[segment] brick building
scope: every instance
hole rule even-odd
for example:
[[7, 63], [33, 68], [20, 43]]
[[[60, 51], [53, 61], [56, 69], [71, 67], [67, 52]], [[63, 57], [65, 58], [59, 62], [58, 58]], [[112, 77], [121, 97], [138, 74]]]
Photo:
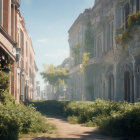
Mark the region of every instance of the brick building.
[[[26, 30], [24, 20], [22, 17], [18, 8], [20, 7], [20, 0], [0, 0], [0, 63], [4, 69], [2, 70], [6, 72], [12, 73], [10, 79], [10, 92], [19, 103], [20, 99], [21, 101], [25, 101], [29, 99], [32, 99], [36, 91], [36, 83], [36, 77], [37, 67], [35, 63], [34, 56], [35, 54], [33, 49], [32, 42]], [[12, 63], [12, 65], [11, 70], [8, 65], [10, 63]]]

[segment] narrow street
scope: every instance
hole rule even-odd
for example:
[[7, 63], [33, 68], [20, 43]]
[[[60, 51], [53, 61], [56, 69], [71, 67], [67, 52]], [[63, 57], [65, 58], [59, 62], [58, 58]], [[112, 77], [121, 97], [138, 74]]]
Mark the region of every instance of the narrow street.
[[39, 136], [30, 138], [23, 138], [19, 140], [119, 140], [119, 138], [113, 138], [101, 135], [98, 130], [97, 128], [89, 127], [85, 127], [78, 124], [71, 124], [66, 121], [63, 119], [59, 118], [49, 117], [48, 120], [49, 123], [56, 125], [57, 129], [56, 134], [52, 134], [43, 136]]

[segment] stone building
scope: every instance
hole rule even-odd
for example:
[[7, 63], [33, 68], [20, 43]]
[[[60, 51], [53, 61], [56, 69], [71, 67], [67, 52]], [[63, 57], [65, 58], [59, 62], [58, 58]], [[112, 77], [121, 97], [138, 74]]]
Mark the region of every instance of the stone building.
[[[123, 31], [127, 30], [128, 26], [127, 20], [129, 15], [132, 13], [137, 13], [140, 9], [140, 0], [96, 0], [94, 5], [92, 9], [86, 9], [76, 20], [72, 26], [69, 31], [69, 41], [71, 53], [70, 54], [71, 61], [70, 74], [69, 72], [70, 78], [68, 86], [71, 95], [71, 99], [76, 100], [83, 100], [81, 99], [90, 100], [94, 100], [98, 98], [115, 101], [124, 100], [130, 102], [135, 102], [140, 96], [140, 37], [140, 27], [138, 24], [135, 28], [137, 29], [132, 31], [133, 37], [128, 40], [124, 48], [124, 46], [116, 41], [116, 37], [118, 37], [118, 30], [122, 26]], [[85, 51], [86, 44], [89, 40], [91, 44], [89, 51], [91, 55], [87, 65], [84, 73], [80, 73], [80, 69], [82, 61], [82, 55]], [[78, 55], [79, 59], [79, 62], [75, 64], [74, 62], [75, 58], [72, 52], [75, 47], [75, 43], [78, 43], [80, 52]], [[87, 32], [92, 40], [92, 42], [86, 37]], [[90, 25], [90, 32], [87, 31]]]
[[[18, 102], [21, 101], [25, 101], [28, 99], [32, 99], [36, 88], [36, 76], [37, 68], [34, 59], [34, 55], [35, 55], [30, 37], [29, 37], [25, 27], [25, 25], [23, 17], [22, 17], [18, 8], [20, 7], [20, 0], [0, 0], [0, 64], [4, 67], [3, 71], [10, 73], [11, 73], [10, 82], [10, 92]], [[13, 64], [12, 65], [11, 70], [9, 67], [9, 63]]]

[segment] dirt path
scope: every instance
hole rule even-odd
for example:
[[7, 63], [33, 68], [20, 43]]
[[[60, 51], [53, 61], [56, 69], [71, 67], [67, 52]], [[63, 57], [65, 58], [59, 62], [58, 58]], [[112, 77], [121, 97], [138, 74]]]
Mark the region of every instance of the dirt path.
[[45, 136], [40, 136], [32, 138], [20, 139], [21, 140], [120, 140], [118, 139], [119, 138], [115, 139], [101, 135], [97, 129], [92, 127], [84, 127], [80, 125], [76, 124], [70, 124], [63, 119], [59, 118], [55, 118], [49, 117], [48, 120], [49, 123], [56, 125], [57, 129], [57, 130], [56, 134], [54, 134], [48, 135], [44, 137]]

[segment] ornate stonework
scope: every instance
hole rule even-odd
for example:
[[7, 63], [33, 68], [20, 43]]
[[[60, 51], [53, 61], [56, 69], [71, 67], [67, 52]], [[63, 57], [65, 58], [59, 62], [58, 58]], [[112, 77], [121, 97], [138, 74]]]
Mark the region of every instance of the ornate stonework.
[[[140, 60], [140, 28], [139, 26], [134, 29], [132, 33], [133, 37], [128, 41], [127, 47], [122, 46], [121, 44], [117, 44], [116, 41], [117, 29], [119, 29], [121, 25], [125, 25], [124, 28], [128, 27], [127, 26], [126, 19], [129, 14], [137, 12], [140, 8], [138, 9], [136, 0], [130, 1], [132, 0], [97, 0], [94, 5], [92, 9], [87, 10], [79, 16], [72, 26], [69, 31], [69, 37], [70, 51], [74, 47], [74, 43], [77, 42], [80, 44], [80, 52], [81, 56], [84, 52], [85, 40], [85, 33], [88, 22], [91, 23], [92, 35], [94, 42], [92, 45], [93, 47], [91, 51], [93, 51], [94, 55], [89, 62], [86, 69], [85, 73], [77, 75], [77, 73], [71, 70], [78, 66], [71, 66], [70, 69], [71, 72], [69, 81], [73, 81], [73, 86], [68, 84], [69, 92], [71, 94], [73, 94], [72, 100], [81, 100], [84, 94], [84, 98], [88, 100], [93, 100], [98, 98], [114, 100], [114, 101], [123, 100], [132, 102], [136, 101], [139, 96], [140, 98], [140, 78], [138, 78], [137, 74], [140, 74], [140, 68], [139, 64]], [[82, 82], [74, 82], [78, 79], [83, 80]], [[90, 87], [91, 90], [86, 90]], [[77, 97], [73, 95], [79, 95]], [[82, 91], [79, 90], [82, 89]]]

